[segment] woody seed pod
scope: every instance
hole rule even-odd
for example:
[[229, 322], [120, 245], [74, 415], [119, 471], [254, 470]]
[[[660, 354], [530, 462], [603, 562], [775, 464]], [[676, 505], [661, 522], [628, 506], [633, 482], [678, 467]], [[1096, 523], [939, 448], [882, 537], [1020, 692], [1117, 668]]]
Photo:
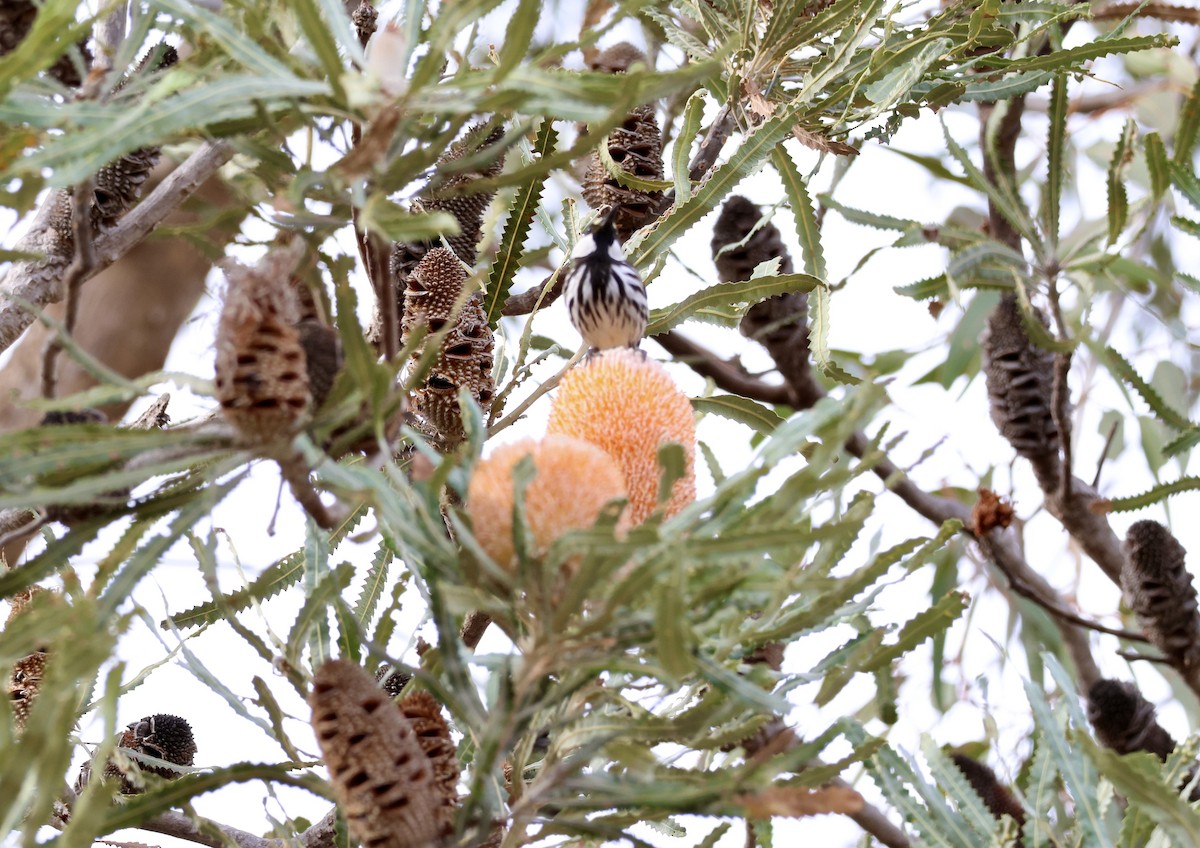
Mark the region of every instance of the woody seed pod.
[[[598, 153], [594, 153], [583, 180], [582, 193], [584, 200], [595, 210], [618, 209], [614, 224], [620, 239], [623, 243], [637, 230], [655, 218], [662, 198], [661, 192], [622, 186], [607, 170]], [[645, 104], [631, 110], [622, 124], [609, 132], [608, 139], [608, 153], [617, 166], [634, 177], [652, 180], [663, 180], [662, 137], [653, 105]]]
[[1134, 683], [1102, 678], [1092, 685], [1087, 696], [1087, 714], [1099, 741], [1104, 745], [1122, 754], [1138, 751], [1148, 751], [1164, 762], [1175, 747], [1176, 742], [1167, 731], [1158, 724], [1154, 706], [1141, 695]]
[[229, 282], [217, 333], [216, 394], [226, 418], [247, 438], [258, 443], [289, 438], [299, 427], [311, 401], [305, 352], [296, 326], [297, 308], [294, 290], [287, 280], [304, 247], [298, 240], [289, 246], [272, 249], [253, 269], [228, 262], [225, 269]]
[[423, 751], [411, 722], [390, 701], [368, 673], [346, 660], [327, 661], [315, 674], [309, 703], [313, 710], [312, 721], [332, 785], [352, 836], [367, 848], [427, 848], [445, 835], [445, 798], [428, 756]]
[[953, 754], [951, 759], [990, 812], [998, 819], [1005, 815], [1010, 816], [1020, 827], [1025, 824], [1025, 813], [1023, 808], [1008, 788], [1001, 784], [993, 770], [985, 764], [963, 754]]
[[[459, 390], [465, 388], [481, 409], [488, 410], [494, 396], [493, 362], [494, 340], [478, 294], [471, 296], [456, 314], [455, 309], [466, 282], [466, 272], [454, 253], [444, 248], [430, 250], [409, 277], [405, 292], [405, 305], [401, 336], [407, 345], [413, 333], [420, 329], [429, 334], [441, 332], [452, 321], [452, 326], [442, 339], [436, 359], [420, 385], [413, 391], [412, 406], [432, 436], [448, 448], [465, 438], [458, 397]], [[413, 355], [413, 368], [422, 356], [418, 349]]]
[[[1018, 453], [1030, 459], [1039, 459], [1058, 454], [1059, 436], [1052, 412], [1053, 355], [1031, 343], [1022, 324], [1021, 308], [1014, 294], [1005, 294], [992, 312], [982, 344], [985, 380], [990, 402], [991, 417], [999, 431]], [[1045, 324], [1045, 319], [1039, 311], [1038, 316]]]
[[429, 691], [420, 691], [398, 701], [399, 710], [411, 724], [419, 745], [431, 763], [435, 783], [443, 800], [444, 827], [448, 828], [457, 802], [460, 771], [456, 747], [450, 735], [450, 729], [440, 704]]
[[[759, 264], [776, 258], [780, 259], [779, 274], [793, 273], [793, 263], [778, 229], [769, 222], [755, 229], [762, 216], [761, 209], [744, 197], [732, 196], [725, 203], [715, 225], [711, 247], [720, 282], [748, 281]], [[743, 335], [761, 343], [793, 386], [803, 385], [804, 381], [796, 378], [807, 373], [810, 369], [807, 318], [807, 295], [801, 291], [772, 297], [751, 306], [741, 321], [739, 329]]]
[[[91, 229], [95, 234], [110, 229], [140, 198], [143, 186], [160, 157], [161, 148], [154, 146], [137, 149], [102, 167], [92, 179], [92, 196], [89, 204]], [[50, 227], [56, 231], [67, 250], [75, 243], [72, 225], [72, 201], [69, 189], [56, 192], [49, 220]], [[136, 75], [160, 71], [177, 63], [178, 55], [174, 47], [163, 43], [152, 49], [140, 62], [132, 73]], [[124, 86], [124, 81], [117, 90]]]
[[[495, 191], [466, 192], [471, 183], [498, 175], [503, 168], [504, 156], [501, 151], [478, 170], [455, 173], [440, 182], [433, 182], [412, 202], [412, 211], [444, 211], [450, 213], [459, 225], [459, 234], [445, 239], [456, 256], [467, 265], [473, 265], [476, 259], [477, 247], [482, 231], [483, 216], [495, 195]], [[390, 259], [389, 270], [397, 282], [398, 314], [402, 317], [405, 308], [404, 293], [411, 274], [428, 252], [436, 247], [436, 242], [395, 243]], [[468, 129], [464, 137], [453, 144], [438, 160], [437, 167], [442, 170], [467, 157], [477, 155], [498, 143], [503, 138], [503, 128], [493, 128], [486, 136], [482, 135], [483, 125], [477, 125]], [[369, 336], [376, 345], [383, 338], [381, 313], [378, 309]]]
[[1170, 532], [1159, 523], [1149, 520], [1136, 522], [1128, 530], [1124, 547], [1126, 557], [1121, 576], [1121, 584], [1148, 637], [1167, 657], [1172, 664], [1185, 672], [1200, 670], [1200, 615], [1198, 611], [1197, 592], [1184, 563], [1186, 551]]
[[[167, 714], [155, 714], [128, 725], [118, 742], [120, 748], [181, 766], [192, 766], [197, 749], [190, 724], [183, 717]], [[140, 794], [143, 790], [142, 781], [122, 768], [115, 759], [110, 759], [103, 770], [103, 779], [120, 780], [122, 794]], [[181, 770], [134, 761], [136, 769], [145, 774], [152, 774], [171, 781], [181, 776]], [[91, 779], [91, 763], [85, 763], [81, 768], [76, 784], [76, 791], [81, 792]]]
[[47, 657], [45, 652], [39, 651], [26, 656], [14, 663], [10, 676], [7, 695], [14, 715], [14, 729], [18, 735], [24, 730], [34, 701], [38, 695], [42, 678], [45, 672]]

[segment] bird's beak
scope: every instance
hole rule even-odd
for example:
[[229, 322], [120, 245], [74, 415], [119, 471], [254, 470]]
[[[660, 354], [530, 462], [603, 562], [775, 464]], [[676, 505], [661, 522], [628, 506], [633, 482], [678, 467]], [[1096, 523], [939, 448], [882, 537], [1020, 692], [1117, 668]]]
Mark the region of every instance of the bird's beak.
[[602, 229], [615, 228], [615, 224], [616, 218], [620, 210], [619, 206], [613, 205], [601, 220], [598, 226], [598, 229]]

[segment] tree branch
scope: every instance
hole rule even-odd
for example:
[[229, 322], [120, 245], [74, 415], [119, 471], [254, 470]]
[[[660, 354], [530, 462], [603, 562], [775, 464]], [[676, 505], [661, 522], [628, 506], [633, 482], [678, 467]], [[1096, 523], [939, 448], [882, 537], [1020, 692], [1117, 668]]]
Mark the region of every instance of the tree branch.
[[[61, 239], [50, 224], [55, 204], [53, 194], [37, 212], [26, 235], [17, 243], [16, 250], [41, 255], [37, 259], [14, 262], [0, 280], [0, 352], [11, 346], [36, 317], [19, 304], [20, 299], [42, 308], [63, 298], [61, 282], [74, 253], [65, 252]], [[122, 218], [112, 230], [95, 241], [96, 259], [94, 266], [83, 275], [82, 283], [116, 261], [160, 224], [166, 215], [180, 205], [233, 156], [234, 148], [224, 140], [205, 143], [156, 187], [154, 191]]]

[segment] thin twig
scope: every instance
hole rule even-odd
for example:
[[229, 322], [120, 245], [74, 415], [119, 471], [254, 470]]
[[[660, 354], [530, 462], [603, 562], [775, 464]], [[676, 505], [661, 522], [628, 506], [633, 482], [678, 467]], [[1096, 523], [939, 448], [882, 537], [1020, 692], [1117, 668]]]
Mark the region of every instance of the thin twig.
[[310, 470], [299, 453], [289, 457], [282, 457], [277, 460], [284, 480], [286, 480], [293, 495], [305, 511], [322, 529], [331, 530], [338, 526], [348, 514], [345, 508], [339, 504], [332, 508], [325, 505], [310, 480]]
[[[1052, 416], [1058, 431], [1062, 455], [1062, 470], [1058, 496], [1065, 502], [1071, 497], [1072, 465], [1072, 447], [1071, 424], [1069, 413], [1069, 373], [1073, 354], [1069, 351], [1056, 354], [1052, 394]], [[1052, 274], [1049, 283], [1049, 302], [1059, 341], [1070, 341], [1065, 320], [1062, 313], [1057, 282]]]
[[1093, 489], [1098, 488], [1103, 468], [1113, 441], [1115, 437], [1120, 424], [1120, 420], [1114, 420], [1109, 429], [1102, 451], [1098, 460], [1095, 475], [1091, 484]]
[[1092, 630], [1132, 641], [1149, 642], [1148, 637], [1141, 633], [1108, 627], [1080, 616], [1063, 607], [1056, 601], [1046, 597], [1023, 583], [1020, 579], [1006, 573], [1011, 588], [1018, 594], [1041, 607], [1052, 615], [1079, 626]]
[[65, 299], [65, 316], [61, 329], [49, 337], [43, 353], [42, 370], [42, 396], [47, 399], [54, 399], [56, 391], [56, 371], [57, 359], [63, 347], [63, 335], [73, 333], [77, 317], [80, 286], [96, 263], [90, 210], [93, 193], [93, 180], [89, 177], [73, 188], [71, 196], [72, 233], [74, 248], [73, 260], [66, 270], [61, 286]]
[[673, 331], [667, 331], [651, 338], [673, 356], [675, 360], [687, 364], [698, 374], [712, 379], [716, 385], [726, 391], [765, 403], [795, 405], [796, 397], [789, 384], [771, 384], [750, 375], [737, 363], [720, 357], [705, 347]]
[[1129, 661], [1142, 661], [1167, 665], [1172, 664], [1169, 658], [1161, 656], [1155, 656], [1143, 654], [1134, 651], [1126, 650], [1121, 650], [1116, 652], [1117, 655]]
[[540, 385], [509, 414], [488, 429], [489, 438], [517, 421], [531, 405], [556, 386], [569, 369], [577, 363], [583, 355], [587, 348], [581, 347], [564, 366], [561, 370]]

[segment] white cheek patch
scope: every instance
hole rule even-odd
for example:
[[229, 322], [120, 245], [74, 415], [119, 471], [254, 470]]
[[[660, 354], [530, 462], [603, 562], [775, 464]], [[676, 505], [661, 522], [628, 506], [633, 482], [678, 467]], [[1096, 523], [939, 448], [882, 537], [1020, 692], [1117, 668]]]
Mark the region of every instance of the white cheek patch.
[[572, 255], [572, 259], [580, 259], [593, 253], [596, 247], [594, 237], [588, 233], [580, 237], [576, 243]]
[[625, 262], [625, 256], [619, 243], [614, 240], [612, 244], [609, 247], [608, 253], [611, 259], [618, 262]]

